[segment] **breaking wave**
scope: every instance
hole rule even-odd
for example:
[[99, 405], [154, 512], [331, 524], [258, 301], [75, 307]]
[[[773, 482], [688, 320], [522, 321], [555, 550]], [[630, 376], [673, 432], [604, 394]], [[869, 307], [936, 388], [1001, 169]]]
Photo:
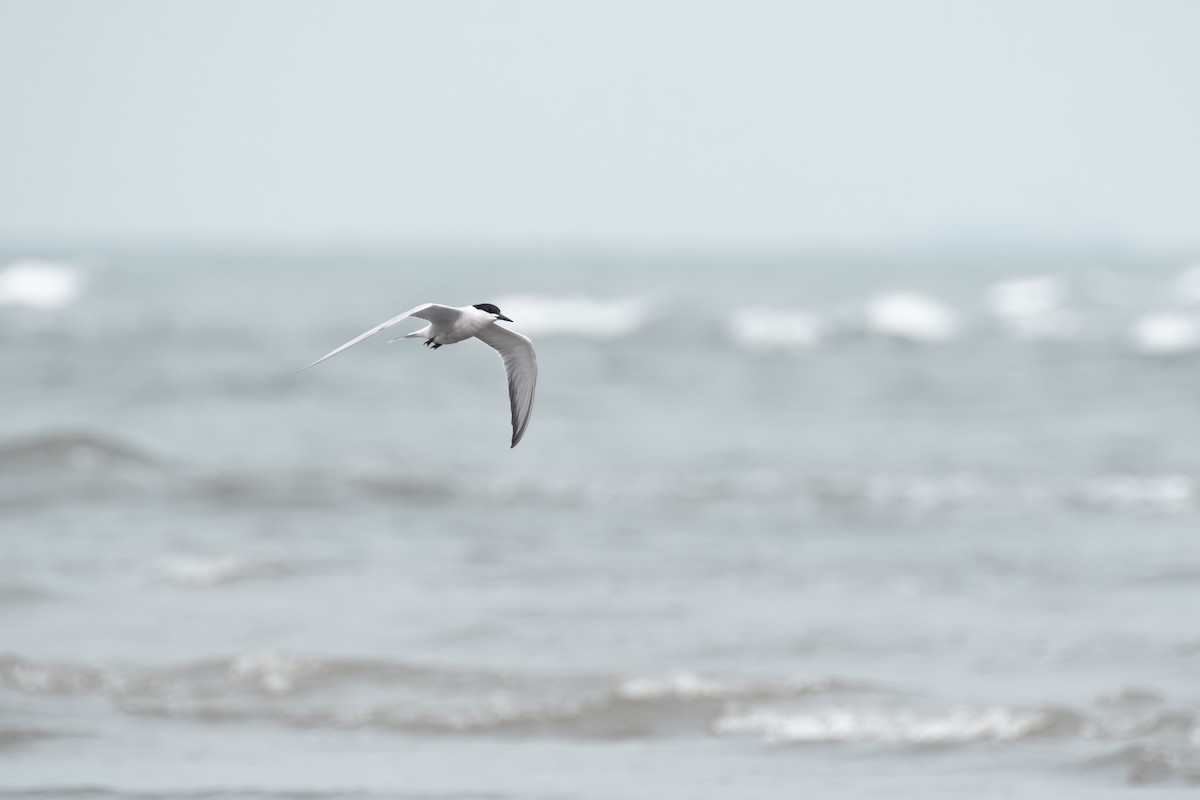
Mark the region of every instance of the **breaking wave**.
[[958, 316], [951, 308], [933, 297], [915, 291], [904, 291], [877, 296], [866, 303], [862, 311], [862, 323], [866, 333], [915, 344], [936, 344], [949, 341], [957, 337], [961, 328]]
[[295, 573], [298, 567], [284, 562], [229, 556], [180, 555], [162, 560], [158, 566], [158, 572], [167, 581], [179, 586], [193, 588], [208, 588], [242, 581], [287, 576]]
[[[120, 713], [204, 725], [274, 724], [283, 728], [347, 730], [369, 728], [405, 734], [596, 739], [656, 739], [679, 736], [748, 739], [796, 745], [878, 743], [906, 746], [968, 746], [978, 743], [1013, 744], [1041, 738], [1132, 744], [1116, 756], [1137, 780], [1195, 779], [1198, 764], [1194, 741], [1200, 722], [1194, 709], [1147, 694], [1133, 703], [1100, 698], [1086, 708], [1006, 705], [932, 707], [928, 701], [875, 687], [819, 677], [722, 675], [688, 671], [627, 675], [585, 674], [536, 674], [432, 667], [384, 661], [321, 659], [274, 651], [258, 651], [232, 658], [153, 669], [103, 669], [78, 665], [40, 664], [13, 657], [0, 659], [0, 681], [16, 692], [37, 695], [99, 695], [109, 698]], [[11, 744], [19, 744], [41, 732], [13, 731]]]
[[1067, 341], [1080, 338], [1086, 327], [1079, 312], [1063, 307], [1067, 291], [1066, 282], [1058, 276], [1043, 275], [1006, 280], [994, 284], [987, 290], [986, 299], [988, 309], [1004, 329], [1016, 339], [1027, 341]]
[[[54, 504], [73, 497], [89, 499], [102, 489], [106, 496], [189, 499], [218, 505], [271, 506], [338, 504], [362, 496], [382, 502], [452, 503], [467, 500], [500, 505], [531, 504], [589, 507], [617, 503], [652, 504], [749, 501], [788, 503], [810, 513], [929, 514], [966, 510], [1001, 510], [1064, 507], [1100, 513], [1186, 514], [1200, 511], [1200, 476], [1187, 473], [1111, 473], [1060, 477], [1057, 481], [1002, 480], [972, 472], [897, 472], [844, 470], [807, 474], [771, 470], [641, 474], [629, 471], [604, 476], [491, 473], [469, 481], [453, 481], [436, 474], [380, 471], [240, 473], [204, 473], [171, 463], [111, 437], [84, 433], [52, 433], [0, 444], [0, 500]], [[219, 554], [179, 554], [159, 563], [156, 570], [163, 579], [181, 586], [210, 587], [246, 580], [293, 575], [298, 565]]]
[[1156, 312], [1137, 319], [1130, 327], [1128, 336], [1131, 344], [1136, 351], [1144, 355], [1162, 357], [1188, 354], [1200, 350], [1200, 318], [1180, 312]]
[[765, 352], [775, 351], [802, 352], [816, 347], [826, 335], [825, 323], [817, 316], [808, 312], [786, 311], [756, 307], [738, 308], [731, 316], [727, 325], [729, 333], [735, 342], [752, 351]]
[[994, 315], [1005, 320], [1013, 320], [1043, 315], [1054, 311], [1061, 305], [1065, 292], [1065, 285], [1061, 278], [1050, 275], [1042, 275], [1010, 279], [998, 282], [989, 287], [986, 295], [989, 308]]
[[810, 678], [751, 678], [707, 675], [685, 671], [665, 674], [629, 677], [621, 680], [617, 685], [616, 694], [623, 699], [639, 701], [674, 700], [747, 700], [756, 698], [789, 697], [836, 690], [843, 685], [831, 680]]
[[838, 690], [845, 686], [831, 679], [805, 676], [777, 677], [726, 676], [685, 671], [642, 675], [547, 675], [444, 668], [390, 661], [315, 658], [284, 651], [260, 650], [229, 658], [154, 669], [108, 669], [82, 665], [37, 663], [16, 657], [0, 657], [0, 681], [22, 693], [44, 695], [104, 694], [121, 699], [152, 698], [208, 698], [242, 696], [278, 697], [300, 695], [353, 685], [434, 688], [487, 693], [503, 689], [513, 691], [598, 693], [610, 699], [633, 702], [680, 702], [718, 700], [782, 699]]
[[720, 736], [754, 737], [774, 742], [879, 742], [918, 744], [957, 744], [979, 741], [1014, 741], [1054, 733], [1078, 733], [1081, 723], [1075, 714], [1047, 710], [995, 707], [981, 709], [959, 708], [936, 712], [901, 710], [834, 708], [792, 713], [769, 710], [736, 711], [723, 716], [714, 723], [713, 732]]
[[1129, 512], [1184, 512], [1200, 507], [1200, 485], [1195, 478], [1181, 473], [1149, 476], [1129, 475], [1107, 476], [1088, 481], [1077, 495], [1078, 501], [1085, 506], [1103, 510]]
[[645, 298], [630, 298], [614, 300], [599, 300], [581, 296], [553, 296], [528, 294], [503, 297], [496, 302], [507, 315], [518, 321], [519, 330], [529, 335], [563, 335], [604, 340], [621, 338], [637, 332], [649, 323], [654, 306]]
[[20, 307], [42, 310], [58, 309], [72, 304], [81, 293], [84, 280], [73, 265], [41, 260], [24, 260], [11, 263], [0, 270], [0, 306]]
[[110, 697], [124, 713], [210, 723], [271, 722], [288, 727], [379, 728], [418, 733], [467, 734], [542, 733], [586, 737], [653, 736], [685, 732], [702, 733], [724, 703], [753, 700], [788, 700], [846, 690], [841, 684], [825, 678], [758, 678], [680, 673], [634, 676], [578, 675], [538, 675], [433, 668], [389, 662], [322, 660], [265, 650], [226, 660], [149, 670], [108, 670], [75, 665], [36, 664], [19, 658], [0, 659], [0, 681], [25, 694], [52, 695], [97, 694]]
[[815, 514], [850, 512], [920, 515], [965, 510], [1001, 510], [1067, 507], [1106, 513], [1153, 513], [1174, 514], [1200, 512], [1200, 481], [1188, 474], [1101, 475], [1062, 480], [1056, 483], [999, 481], [963, 471], [944, 474], [840, 471], [813, 475], [763, 471], [742, 473], [650, 475], [627, 474], [592, 479], [557, 476], [501, 476], [452, 487], [434, 477], [427, 480], [412, 477], [346, 476], [348, 486], [381, 499], [440, 501], [475, 499], [497, 504], [542, 503], [586, 507], [625, 503], [646, 504], [738, 501], [783, 502], [796, 505]]
[[[965, 334], [1001, 335], [1006, 339], [1026, 343], [1107, 345], [1115, 352], [1129, 352], [1153, 358], [1200, 353], [1200, 265], [1179, 275], [1163, 292], [1151, 292], [1137, 303], [1121, 293], [1119, 305], [1089, 296], [1062, 276], [1050, 274], [1019, 277], [999, 281], [987, 287], [978, 299], [949, 302], [915, 288], [900, 289], [825, 308], [764, 307], [752, 306], [740, 307], [719, 319], [733, 345], [752, 353], [802, 354], [826, 345], [862, 339], [881, 339], [916, 345], [939, 345], [963, 339]], [[1165, 297], [1167, 307], [1154, 307]]]

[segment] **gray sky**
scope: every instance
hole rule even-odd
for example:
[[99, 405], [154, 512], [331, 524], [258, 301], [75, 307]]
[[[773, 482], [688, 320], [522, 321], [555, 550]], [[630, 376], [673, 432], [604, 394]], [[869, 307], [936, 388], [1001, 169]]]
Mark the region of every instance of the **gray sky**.
[[61, 237], [142, 242], [573, 245], [775, 247], [845, 244], [881, 246], [983, 236], [1119, 240], [1147, 248], [1200, 244], [1200, 3], [1187, 0], [1101, 0], [737, 2], [418, 2], [0, 0], [0, 241]]

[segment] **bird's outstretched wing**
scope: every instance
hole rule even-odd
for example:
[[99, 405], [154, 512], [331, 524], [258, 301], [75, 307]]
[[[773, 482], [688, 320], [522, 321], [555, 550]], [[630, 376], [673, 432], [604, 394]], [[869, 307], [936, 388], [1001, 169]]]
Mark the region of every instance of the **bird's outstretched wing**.
[[536, 356], [531, 342], [527, 337], [496, 324], [490, 324], [475, 336], [497, 351], [503, 361], [508, 379], [513, 431], [511, 447], [515, 447], [522, 438], [529, 422], [535, 393], [537, 374]]
[[306, 366], [296, 372], [302, 372], [379, 332], [409, 317], [418, 317], [433, 323], [454, 321], [462, 313], [459, 309], [432, 303], [426, 303], [408, 310], [370, 329]]

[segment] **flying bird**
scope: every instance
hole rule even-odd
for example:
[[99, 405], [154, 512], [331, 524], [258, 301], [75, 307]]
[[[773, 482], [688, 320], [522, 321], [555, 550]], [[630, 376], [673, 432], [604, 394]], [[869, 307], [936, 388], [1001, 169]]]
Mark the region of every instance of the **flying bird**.
[[390, 341], [414, 338], [424, 339], [424, 344], [433, 350], [473, 337], [478, 338], [497, 352], [503, 361], [507, 373], [512, 424], [511, 447], [515, 447], [524, 435], [529, 422], [534, 398], [537, 375], [536, 356], [530, 340], [516, 331], [494, 324], [499, 320], [513, 322], [493, 304], [483, 303], [461, 307], [451, 307], [430, 302], [408, 310], [364, 332], [298, 371], [304, 371], [373, 335], [409, 317], [417, 317], [431, 323], [422, 329]]

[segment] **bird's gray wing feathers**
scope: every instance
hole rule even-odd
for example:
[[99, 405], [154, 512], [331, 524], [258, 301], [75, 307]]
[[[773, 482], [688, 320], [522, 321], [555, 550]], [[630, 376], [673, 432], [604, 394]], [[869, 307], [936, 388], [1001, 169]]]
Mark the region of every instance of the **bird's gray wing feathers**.
[[496, 324], [490, 324], [475, 336], [497, 351], [504, 363], [508, 380], [513, 432], [511, 447], [515, 447], [521, 440], [529, 423], [535, 392], [537, 376], [536, 356], [531, 342], [527, 337]]
[[451, 321], [455, 320], [461, 313], [460, 309], [432, 303], [426, 303], [408, 310], [386, 321], [363, 333], [313, 362], [296, 372], [302, 372], [379, 332], [409, 317], [418, 317], [433, 323]]

